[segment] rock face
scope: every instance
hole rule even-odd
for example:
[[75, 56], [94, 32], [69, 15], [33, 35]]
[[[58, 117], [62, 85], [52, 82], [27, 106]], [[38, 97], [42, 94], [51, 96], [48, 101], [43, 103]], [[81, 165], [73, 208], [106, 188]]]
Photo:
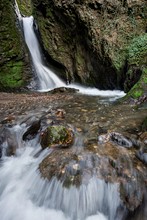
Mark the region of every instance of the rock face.
[[101, 89], [125, 88], [125, 91], [129, 91], [139, 79], [141, 80], [137, 87], [143, 86], [141, 91], [137, 89], [130, 94], [132, 96], [140, 96], [146, 88], [146, 55], [146, 45], [147, 40], [146, 27], [146, 16], [145, 16], [147, 8], [145, 0], [137, 1], [129, 0], [125, 1], [117, 0], [118, 1], [90, 0], [81, 1], [79, 0], [33, 0], [34, 13], [40, 32], [41, 40], [46, 51], [52, 59], [65, 66], [66, 70], [66, 76], [69, 81], [79, 81], [88, 85], [94, 85]]
[[1, 28], [0, 43], [1, 41], [0, 50], [1, 57], [0, 60], [0, 91], [8, 90], [17, 89], [26, 85], [30, 78], [30, 74], [31, 70], [29, 62], [29, 59], [27, 51], [24, 45], [20, 30], [19, 30], [14, 9], [14, 1], [12, 0], [11, 1], [5, 0], [1, 0], [0, 3], [0, 24]]

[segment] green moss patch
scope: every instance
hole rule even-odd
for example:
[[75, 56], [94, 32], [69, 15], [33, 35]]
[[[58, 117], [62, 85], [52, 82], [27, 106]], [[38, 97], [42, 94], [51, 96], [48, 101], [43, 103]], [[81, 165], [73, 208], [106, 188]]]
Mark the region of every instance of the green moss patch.
[[128, 56], [127, 54], [128, 61], [130, 65], [133, 64], [138, 65], [136, 66], [143, 64], [147, 64], [147, 34], [142, 34], [144, 35], [140, 35], [140, 36], [133, 39], [129, 47], [128, 48]]
[[23, 86], [24, 83], [22, 79], [23, 63], [22, 61], [15, 62], [15, 63], [11, 61], [9, 62], [4, 66], [3, 67], [1, 72], [0, 83], [3, 87], [8, 88], [6, 87], [12, 88], [16, 88], [22, 86]]
[[1, 24], [0, 45], [0, 51], [1, 55], [0, 62], [0, 91], [4, 91], [8, 90], [12, 88], [18, 88], [25, 85], [29, 79], [30, 70], [29, 61], [24, 43], [22, 39], [21, 33], [18, 27], [18, 24], [16, 16], [14, 9], [14, 4], [13, 6], [14, 1], [5, 0], [1, 0], [0, 3], [0, 16]]
[[17, 1], [19, 8], [19, 9], [22, 15], [23, 14], [25, 16], [31, 16], [32, 14], [32, 4], [31, 0], [17, 0]]
[[41, 144], [42, 148], [51, 147], [68, 147], [72, 144], [73, 140], [73, 135], [72, 131], [68, 128], [65, 127], [61, 125], [56, 125], [48, 127], [42, 135], [41, 140]]
[[140, 97], [145, 93], [147, 94], [147, 69], [145, 68], [143, 68], [142, 74], [140, 79], [132, 88], [129, 92], [128, 91], [127, 97], [131, 97], [135, 99], [139, 98]]

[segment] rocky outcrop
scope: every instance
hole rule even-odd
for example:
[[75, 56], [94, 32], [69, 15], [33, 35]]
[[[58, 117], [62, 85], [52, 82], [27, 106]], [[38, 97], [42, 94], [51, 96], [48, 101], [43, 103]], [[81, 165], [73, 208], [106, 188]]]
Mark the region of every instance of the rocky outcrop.
[[1, 0], [0, 5], [0, 22], [1, 28], [0, 43], [1, 41], [0, 50], [0, 55], [1, 53], [0, 60], [0, 91], [8, 91], [21, 88], [25, 86], [28, 82], [30, 78], [30, 71], [31, 73], [30, 63], [27, 50], [24, 45], [20, 30], [19, 29], [14, 9], [14, 1], [12, 0], [11, 1], [5, 0]]
[[[34, 8], [34, 15], [38, 25], [42, 42], [45, 50], [50, 56], [52, 59], [64, 65], [66, 69], [66, 77], [68, 81], [79, 81], [88, 85], [93, 85], [101, 89], [105, 89], [124, 88], [127, 93], [136, 83], [140, 78], [139, 87], [135, 95], [140, 96], [146, 89], [146, 51], [144, 47], [146, 44], [146, 18], [145, 14], [147, 9], [145, 0], [137, 1], [128, 0], [124, 1], [120, 0], [115, 1], [93, 0], [80, 1], [78, 0], [32, 0]], [[134, 89], [133, 91], [129, 96], [134, 96]], [[140, 92], [140, 88], [143, 84], [143, 88]], [[65, 78], [65, 74], [61, 76]]]

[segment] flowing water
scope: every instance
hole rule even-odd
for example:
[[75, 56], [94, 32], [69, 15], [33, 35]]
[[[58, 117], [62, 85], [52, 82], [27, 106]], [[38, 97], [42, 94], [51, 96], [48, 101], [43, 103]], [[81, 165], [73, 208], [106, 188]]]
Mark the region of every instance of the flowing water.
[[[0, 220], [121, 220], [124, 215], [120, 212], [121, 202], [117, 183], [107, 183], [103, 180], [93, 176], [87, 184], [81, 184], [80, 187], [72, 186], [66, 189], [63, 185], [55, 176], [49, 181], [41, 177], [38, 167], [41, 161], [48, 155], [52, 153], [52, 150], [48, 149], [41, 151], [41, 147], [39, 141], [39, 134], [33, 140], [23, 141], [22, 137], [28, 126], [25, 120], [20, 120], [13, 126], [6, 125], [7, 137], [2, 143], [2, 157], [0, 160]], [[79, 89], [81, 93], [92, 95], [105, 96], [110, 98], [108, 99], [94, 99], [80, 98], [83, 96], [77, 96], [74, 104], [72, 100], [68, 103], [64, 102], [62, 106], [67, 108], [69, 112], [67, 115], [69, 122], [78, 123], [77, 127], [82, 123], [82, 129], [86, 131], [90, 127], [93, 122], [97, 120], [97, 114], [102, 119], [102, 123], [106, 123], [108, 119], [104, 118], [108, 112], [109, 124], [113, 124], [113, 120], [115, 117], [114, 110], [109, 116], [108, 108], [109, 110], [108, 102], [124, 95], [124, 93], [120, 91], [103, 91], [93, 88], [86, 88], [78, 85], [72, 84], [71, 87]], [[38, 40], [33, 29], [33, 17], [22, 18], [17, 7], [18, 18], [23, 21], [23, 25], [25, 40], [30, 52], [35, 70], [37, 74], [40, 86], [39, 90], [44, 91], [50, 90], [59, 87], [69, 87], [43, 64], [40, 52]], [[15, 142], [16, 152], [14, 156], [7, 156], [6, 153], [8, 146], [12, 141]], [[76, 145], [82, 145], [82, 136], [79, 141], [78, 137], [75, 142]], [[74, 106], [77, 112], [73, 113]], [[105, 105], [108, 107], [105, 113]], [[94, 109], [91, 108], [94, 102]], [[95, 118], [92, 117], [95, 111]], [[87, 100], [90, 105], [87, 106]], [[88, 118], [86, 112], [89, 112]], [[82, 105], [81, 99], [84, 100]], [[32, 117], [36, 113], [32, 113]], [[83, 107], [85, 105], [85, 110]], [[25, 113], [29, 115], [30, 113]]]
[[[69, 189], [64, 188], [61, 182], [54, 177], [50, 182], [41, 178], [38, 170], [38, 166], [45, 156], [51, 153], [51, 150], [45, 150], [40, 153], [38, 157], [36, 156], [41, 148], [38, 142], [38, 137], [30, 141], [26, 142], [22, 142], [22, 135], [26, 129], [26, 125], [24, 122], [21, 126], [17, 125], [12, 128], [8, 128], [11, 137], [11, 134], [15, 136], [18, 144], [18, 147], [15, 156], [9, 157], [5, 156], [5, 152], [3, 149], [3, 156], [1, 160], [0, 167], [0, 218], [2, 220], [49, 220], [72, 220], [70, 219], [79, 220], [105, 220], [109, 219], [113, 220], [120, 202], [119, 195], [116, 184], [107, 184], [103, 181], [93, 177], [87, 186], [83, 185], [78, 189], [74, 186]], [[6, 149], [8, 145], [8, 139], [3, 144], [4, 149]], [[112, 203], [111, 201], [112, 197], [116, 200]], [[108, 219], [102, 212], [109, 216]]]
[[39, 45], [38, 40], [34, 31], [33, 25], [34, 21], [33, 17], [31, 16], [29, 17], [23, 17], [22, 19], [23, 23], [23, 27], [25, 40], [31, 54], [32, 59], [35, 70], [35, 73], [36, 71], [39, 82], [39, 90], [43, 92], [43, 91], [47, 91], [51, 90], [55, 88], [62, 87], [71, 87], [79, 90], [80, 92], [81, 93], [90, 95], [103, 96], [107, 96], [114, 97], [118, 98], [123, 96], [126, 94], [122, 91], [105, 91], [99, 90], [95, 88], [89, 88], [82, 86], [74, 84], [72, 84], [68, 85], [56, 76], [55, 73], [45, 66], [41, 57], [41, 54]]
[[[125, 209], [122, 213], [121, 206], [122, 204], [119, 193], [119, 183], [107, 183], [105, 180], [97, 178], [94, 174], [92, 177], [86, 184], [81, 184], [80, 187], [72, 186], [68, 188], [64, 187], [62, 182], [61, 182], [54, 176], [50, 181], [41, 177], [38, 167], [41, 161], [48, 155], [52, 153], [52, 149], [41, 150], [39, 138], [39, 134], [32, 140], [23, 141], [23, 135], [29, 126], [28, 120], [29, 121], [39, 118], [44, 114], [49, 111], [50, 104], [46, 103], [46, 109], [42, 108], [36, 103], [37, 109], [33, 110], [34, 107], [28, 111], [21, 112], [19, 104], [17, 109], [18, 115], [18, 119], [14, 125], [5, 124], [4, 127], [7, 135], [6, 138], [2, 143], [3, 153], [0, 163], [0, 220], [63, 220], [122, 220], [125, 214]], [[62, 107], [66, 112], [66, 117], [67, 123], [71, 123], [82, 130], [81, 134], [77, 134], [75, 142], [72, 149], [80, 153], [83, 148], [83, 139], [90, 134], [90, 138], [94, 136], [96, 131], [96, 139], [97, 137], [97, 130], [96, 123], [102, 124], [105, 128], [107, 126], [113, 130], [113, 126], [118, 129], [123, 129], [125, 123], [126, 129], [128, 125], [132, 124], [137, 116], [137, 111], [130, 113], [130, 106], [126, 107], [124, 113], [122, 114], [121, 106], [115, 107], [104, 98], [82, 96], [77, 94], [75, 97], [73, 103], [73, 98], [59, 102], [54, 102], [52, 107], [57, 108]], [[16, 151], [15, 156], [6, 156], [7, 149], [11, 143], [15, 143]], [[145, 220], [145, 218], [139, 219], [138, 218], [134, 220]], [[126, 118], [125, 122], [118, 120], [122, 120]], [[141, 114], [145, 114], [144, 110]]]

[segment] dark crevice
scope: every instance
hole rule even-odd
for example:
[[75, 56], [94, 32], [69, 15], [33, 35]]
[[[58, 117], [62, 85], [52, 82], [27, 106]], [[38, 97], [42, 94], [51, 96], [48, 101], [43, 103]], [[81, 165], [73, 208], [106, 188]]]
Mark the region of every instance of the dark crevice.
[[91, 9], [101, 11], [102, 9], [102, 4], [101, 4], [97, 2], [95, 3], [89, 3], [88, 5]]

